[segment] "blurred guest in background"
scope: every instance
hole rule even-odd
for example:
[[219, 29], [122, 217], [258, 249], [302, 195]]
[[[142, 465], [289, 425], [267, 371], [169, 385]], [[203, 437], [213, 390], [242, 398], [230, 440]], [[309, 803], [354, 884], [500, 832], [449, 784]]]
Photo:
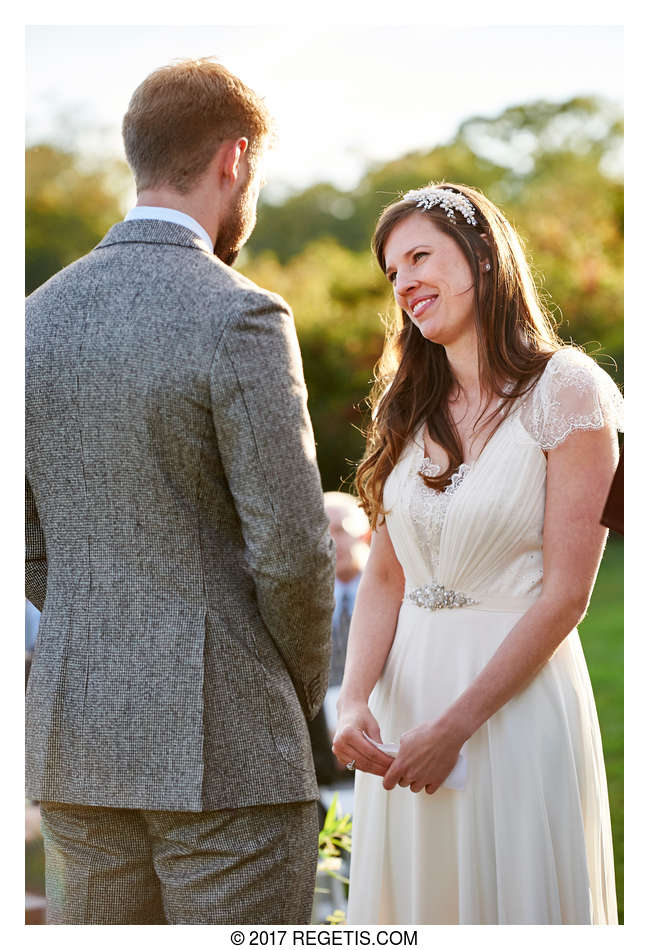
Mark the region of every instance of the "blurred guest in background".
[[322, 709], [309, 726], [317, 778], [320, 785], [330, 785], [345, 779], [353, 780], [353, 775], [341, 767], [331, 752], [331, 740], [334, 734], [337, 715], [336, 704], [343, 675], [350, 622], [359, 583], [369, 552], [370, 529], [366, 513], [359, 507], [355, 497], [345, 492], [325, 492], [325, 508], [336, 549], [335, 608], [332, 620], [332, 653], [329, 678], [329, 686]]
[[351, 495], [340, 492], [325, 492], [325, 507], [336, 549], [335, 606], [332, 623], [332, 654], [329, 679], [329, 691], [342, 683], [350, 621], [360, 580], [369, 552], [370, 529], [366, 514], [358, 505], [357, 500]]
[[25, 684], [27, 685], [32, 658], [37, 638], [40, 619], [40, 612], [29, 600], [25, 599]]
[[37, 638], [40, 619], [40, 612], [29, 600], [25, 599], [25, 651], [30, 654], [33, 653]]

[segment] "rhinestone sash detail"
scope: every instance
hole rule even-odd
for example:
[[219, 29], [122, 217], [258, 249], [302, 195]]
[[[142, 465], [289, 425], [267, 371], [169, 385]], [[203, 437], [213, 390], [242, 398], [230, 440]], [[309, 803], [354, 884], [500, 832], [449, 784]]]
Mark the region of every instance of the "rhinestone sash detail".
[[416, 605], [431, 610], [462, 607], [468, 605], [473, 605], [481, 603], [457, 590], [447, 589], [441, 584], [428, 584], [427, 585], [413, 589], [404, 597], [404, 601], [410, 601]]

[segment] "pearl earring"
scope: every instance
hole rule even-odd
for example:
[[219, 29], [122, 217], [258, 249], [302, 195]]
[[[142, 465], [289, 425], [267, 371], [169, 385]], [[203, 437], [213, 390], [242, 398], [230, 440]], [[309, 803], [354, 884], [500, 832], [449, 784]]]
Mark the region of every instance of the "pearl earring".
[[491, 265], [488, 261], [483, 264], [483, 271], [490, 271], [491, 269]]

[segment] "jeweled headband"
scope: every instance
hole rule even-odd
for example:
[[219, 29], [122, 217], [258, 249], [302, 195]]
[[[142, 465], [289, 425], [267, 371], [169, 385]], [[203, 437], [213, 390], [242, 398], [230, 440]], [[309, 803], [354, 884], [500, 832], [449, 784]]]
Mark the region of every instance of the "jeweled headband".
[[403, 196], [402, 200], [415, 202], [417, 206], [428, 210], [439, 205], [446, 213], [449, 218], [455, 220], [454, 211], [459, 211], [468, 223], [477, 227], [476, 209], [464, 195], [444, 188], [422, 188], [409, 191]]

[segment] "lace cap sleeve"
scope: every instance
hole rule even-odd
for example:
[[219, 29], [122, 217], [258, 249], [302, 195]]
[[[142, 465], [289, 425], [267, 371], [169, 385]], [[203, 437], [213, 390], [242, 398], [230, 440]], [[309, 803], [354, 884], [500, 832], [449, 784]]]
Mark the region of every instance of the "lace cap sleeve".
[[528, 432], [543, 450], [553, 449], [566, 439], [571, 432], [580, 429], [599, 429], [607, 425], [623, 431], [623, 398], [611, 377], [593, 359], [574, 347], [566, 346], [552, 355], [532, 392], [526, 397], [521, 410], [521, 421]]

